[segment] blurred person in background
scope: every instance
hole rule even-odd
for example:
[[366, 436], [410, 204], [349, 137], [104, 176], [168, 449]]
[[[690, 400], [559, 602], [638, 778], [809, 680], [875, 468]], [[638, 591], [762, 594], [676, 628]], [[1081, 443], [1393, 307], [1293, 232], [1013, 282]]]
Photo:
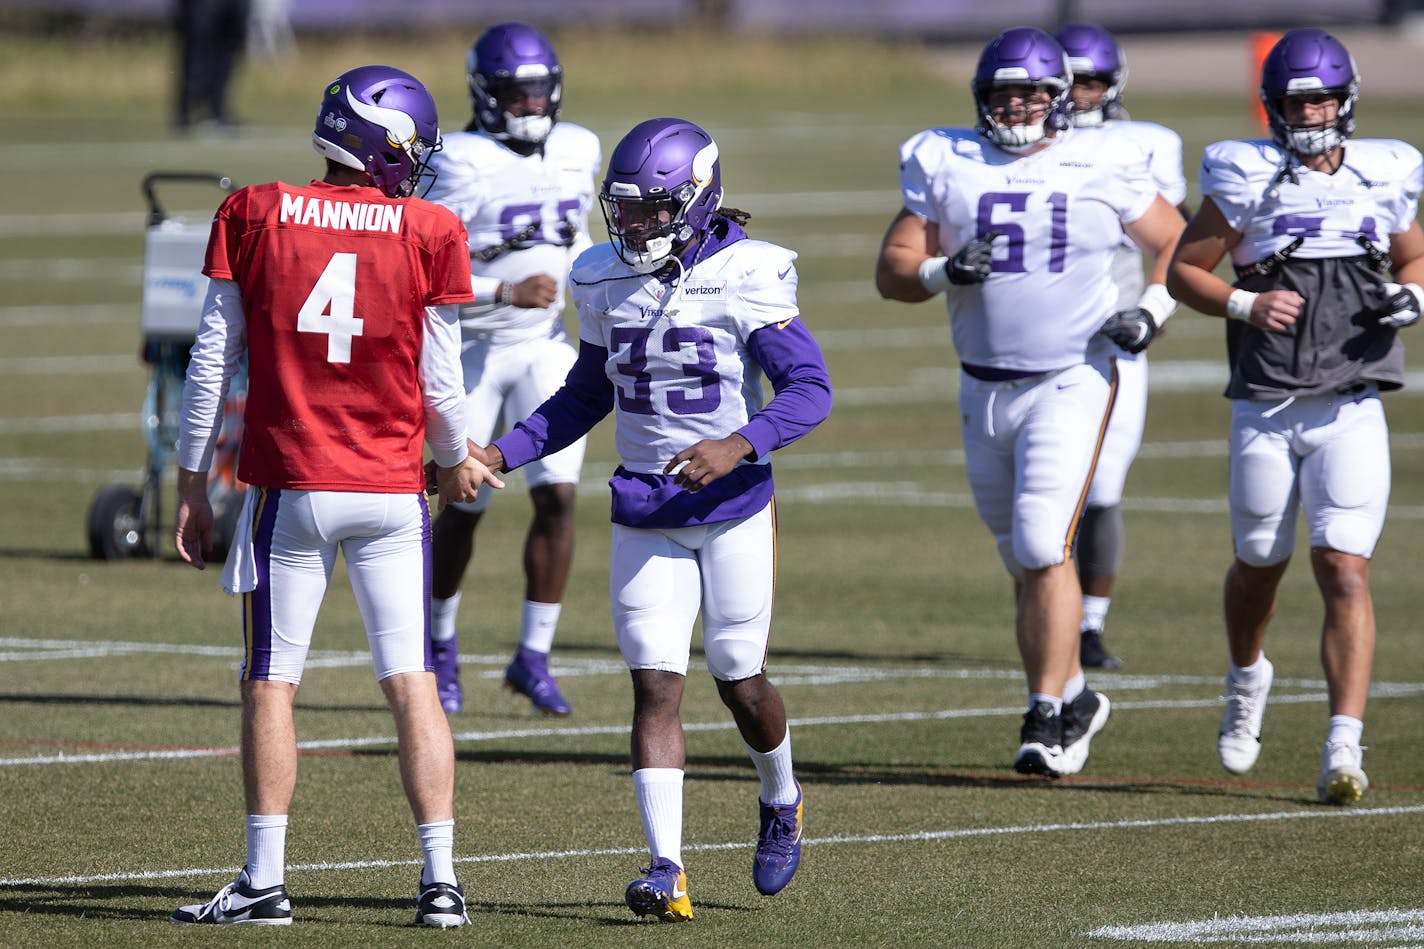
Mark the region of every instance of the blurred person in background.
[[[884, 298], [914, 303], [944, 292], [955, 349], [961, 363], [959, 411], [969, 482], [980, 514], [1016, 587], [1016, 637], [1030, 694], [1012, 767], [1021, 773], [1057, 777], [1082, 770], [1092, 739], [1110, 717], [1110, 700], [1087, 686], [1080, 662], [1081, 595], [1070, 554], [1118, 387], [1116, 353], [1144, 350], [1176, 305], [1162, 284], [1168, 255], [1184, 222], [1157, 190], [1145, 151], [1124, 140], [1104, 149], [1102, 139], [1069, 126], [1072, 73], [1064, 49], [1052, 36], [1032, 27], [1002, 32], [983, 49], [971, 86], [978, 122], [975, 128], [930, 128], [910, 138], [899, 150], [902, 207], [887, 230], [875, 268], [876, 287]], [[1154, 260], [1150, 281], [1138, 299], [1121, 300], [1110, 271], [1124, 232]]]
[[238, 475], [250, 488], [221, 582], [229, 592], [242, 595], [241, 757], [246, 813], [247, 859], [238, 876], [207, 903], [179, 907], [169, 918], [176, 923], [287, 925], [293, 917], [285, 885], [285, 842], [299, 759], [293, 711], [318, 612], [340, 551], [363, 620], [377, 680], [395, 719], [400, 773], [424, 857], [416, 903], [416, 925], [446, 928], [466, 923], [465, 901], [453, 867], [454, 747], [428, 654], [430, 543], [422, 447], [431, 444], [442, 502], [469, 500], [483, 483], [501, 483], [468, 453], [459, 362], [458, 305], [471, 298], [464, 229], [450, 211], [413, 196], [440, 139], [435, 102], [416, 78], [389, 66], [366, 66], [349, 71], [327, 85], [311, 141], [326, 163], [325, 177], [302, 187], [276, 182], [239, 189], [215, 215], [204, 266], [209, 285], [186, 379], [180, 427], [176, 543], [180, 558], [201, 570], [212, 548], [213, 513], [206, 486], [229, 381], [245, 354], [250, 375]]
[[[612, 151], [599, 197], [611, 240], [587, 250], [575, 262], [570, 281], [581, 334], [578, 359], [557, 393], [485, 451], [491, 470], [508, 471], [562, 449], [614, 412], [619, 466], [613, 475], [609, 589], [618, 646], [630, 670], [633, 692], [631, 747], [634, 790], [652, 861], [643, 876], [627, 885], [624, 899], [635, 914], [678, 923], [693, 918], [681, 845], [686, 749], [680, 713], [695, 626], [700, 614], [705, 661], [760, 778], [758, 838], [751, 872], [755, 888], [771, 896], [786, 887], [800, 863], [803, 814], [802, 788], [794, 776], [789, 725], [782, 698], [766, 674], [776, 572], [776, 517], [770, 453], [810, 433], [831, 411], [831, 383], [819, 346], [800, 318], [793, 251], [746, 236], [747, 213], [724, 206], [718, 147], [706, 130], [686, 120], [659, 117], [635, 126]], [[766, 400], [763, 375], [774, 391]]]
[[291, 0], [251, 0], [251, 10], [248, 24], [247, 47], [246, 52], [250, 58], [272, 60], [284, 58], [295, 49], [295, 40], [290, 17]]
[[[1329, 715], [1316, 790], [1322, 803], [1358, 802], [1368, 788], [1361, 741], [1377, 631], [1369, 582], [1370, 560], [1383, 529], [1391, 483], [1389, 433], [1379, 393], [1404, 385], [1404, 351], [1397, 332], [1418, 322], [1424, 298], [1424, 234], [1416, 220], [1423, 176], [1419, 150], [1397, 139], [1353, 139], [1359, 79], [1354, 60], [1339, 39], [1319, 29], [1299, 29], [1282, 36], [1262, 65], [1260, 96], [1269, 119], [1270, 140], [1218, 141], [1204, 151], [1201, 174], [1202, 206], [1190, 222], [1172, 261], [1169, 285], [1180, 300], [1205, 314], [1225, 318], [1231, 378], [1224, 394], [1232, 401], [1229, 496], [1234, 559], [1225, 577], [1223, 603], [1230, 664], [1217, 752], [1224, 769], [1237, 775], [1251, 770], [1260, 755], [1263, 715], [1275, 671], [1263, 648], [1279, 585], [1294, 551], [1297, 516], [1303, 512], [1309, 534], [1311, 568], [1325, 606], [1319, 652], [1328, 687]], [[1238, 279], [1230, 284], [1212, 272], [1228, 254]]]
[[[1109, 425], [1095, 470], [1074, 549], [1082, 600], [1080, 663], [1087, 668], [1119, 669], [1122, 661], [1107, 649], [1103, 637], [1112, 591], [1123, 556], [1124, 532], [1121, 503], [1128, 470], [1141, 445], [1147, 407], [1148, 365], [1146, 350], [1133, 352], [1119, 346], [1115, 356], [1119, 384]], [[1130, 120], [1122, 99], [1128, 71], [1121, 46], [1110, 32], [1095, 23], [1072, 23], [1055, 34], [1067, 54], [1073, 75], [1071, 121], [1075, 129], [1098, 128], [1105, 137], [1125, 140], [1146, 153], [1152, 178], [1161, 196], [1187, 219], [1181, 137], [1160, 124]], [[1113, 260], [1113, 274], [1121, 302], [1137, 300], [1146, 289], [1142, 254], [1136, 245], [1124, 235]]]
[[174, 123], [181, 132], [196, 128], [223, 130], [230, 128], [237, 123], [229, 107], [228, 91], [239, 58], [246, 45], [252, 0], [177, 0], [174, 22], [179, 42], [179, 55]]
[[[558, 389], [577, 356], [564, 327], [565, 286], [572, 259], [590, 244], [587, 219], [594, 201], [594, 178], [601, 166], [601, 147], [593, 132], [560, 119], [563, 69], [549, 40], [531, 25], [511, 21], [488, 28], [474, 43], [467, 57], [467, 77], [474, 113], [467, 130], [448, 135], [432, 164], [438, 178], [426, 197], [450, 208], [466, 223], [475, 302], [462, 307], [462, 353], [470, 437], [481, 445], [529, 414]], [[522, 553], [525, 581], [518, 648], [503, 677], [508, 688], [528, 697], [536, 714], [569, 715], [572, 709], [547, 666], [574, 552], [576, 493], [586, 445], [580, 438], [558, 454], [530, 463], [526, 475], [533, 512]], [[459, 674], [457, 621], [463, 576], [473, 555], [476, 529], [491, 499], [485, 490], [474, 503], [446, 506], [435, 523], [432, 642], [443, 707], [453, 714], [464, 706]]]

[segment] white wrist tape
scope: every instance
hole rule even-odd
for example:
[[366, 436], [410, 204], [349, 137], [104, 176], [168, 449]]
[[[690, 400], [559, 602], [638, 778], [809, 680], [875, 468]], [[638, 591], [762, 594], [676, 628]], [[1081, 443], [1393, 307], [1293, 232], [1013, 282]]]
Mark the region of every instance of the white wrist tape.
[[1163, 284], [1148, 284], [1138, 300], [1137, 306], [1147, 312], [1153, 320], [1155, 329], [1160, 329], [1173, 313], [1177, 304]]
[[919, 265], [919, 278], [926, 290], [933, 294], [945, 291], [951, 284], [947, 268], [949, 258], [942, 256], [928, 258]]
[[502, 281], [498, 278], [472, 275], [471, 282], [474, 299], [471, 305], [480, 306], [488, 306], [496, 303], [500, 285]]
[[1226, 305], [1226, 316], [1231, 319], [1249, 322], [1253, 303], [1259, 294], [1241, 289], [1234, 289], [1228, 299]]

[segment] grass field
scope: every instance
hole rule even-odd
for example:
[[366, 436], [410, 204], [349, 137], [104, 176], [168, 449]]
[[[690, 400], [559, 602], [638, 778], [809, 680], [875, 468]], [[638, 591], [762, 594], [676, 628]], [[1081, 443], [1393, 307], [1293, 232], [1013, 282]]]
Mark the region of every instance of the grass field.
[[[595, 433], [585, 471], [579, 547], [554, 660], [575, 716], [542, 721], [497, 687], [518, 626], [519, 553], [527, 512], [519, 480], [485, 520], [465, 601], [466, 711], [451, 721], [457, 733], [457, 851], [473, 926], [441, 937], [409, 929], [419, 858], [396, 770], [392, 727], [369, 669], [358, 615], [341, 575], [325, 605], [298, 707], [304, 752], [287, 853], [297, 921], [285, 945], [402, 945], [438, 939], [494, 945], [909, 945], [1021, 947], [1226, 943], [1424, 945], [1424, 764], [1418, 751], [1424, 669], [1417, 611], [1424, 489], [1424, 384], [1390, 397], [1395, 494], [1373, 573], [1380, 637], [1365, 739], [1372, 787], [1361, 806], [1343, 811], [1314, 803], [1326, 708], [1317, 652], [1320, 606], [1303, 557], [1290, 570], [1267, 650], [1278, 668], [1259, 765], [1245, 778], [1222, 772], [1213, 749], [1226, 659], [1218, 592], [1229, 557], [1221, 323], [1182, 311], [1153, 350], [1155, 388], [1125, 510], [1129, 546], [1108, 629], [1125, 669], [1089, 679], [1116, 703], [1084, 774], [1050, 784], [1011, 772], [1024, 693], [1012, 632], [1009, 583], [968, 499], [954, 416], [954, 362], [941, 303], [905, 306], [878, 301], [869, 282], [879, 237], [896, 209], [895, 147], [923, 126], [971, 121], [965, 78], [911, 50], [828, 42], [806, 47], [685, 37], [642, 56], [633, 39], [573, 35], [561, 44], [569, 75], [566, 117], [596, 130], [607, 149], [637, 120], [680, 113], [705, 125], [721, 143], [728, 203], [753, 212], [752, 232], [799, 250], [803, 315], [824, 344], [838, 391], [832, 419], [777, 461], [781, 557], [770, 673], [787, 700], [807, 803], [807, 844], [801, 873], [775, 900], [758, 897], [749, 882], [757, 782], [708, 676], [695, 659], [685, 710], [689, 749], [685, 842], [696, 921], [677, 930], [639, 923], [623, 907], [622, 889], [646, 859], [627, 774], [628, 681], [611, 636], [605, 581], [611, 428]], [[237, 611], [215, 578], [163, 559], [102, 563], [86, 556], [85, 508], [101, 484], [139, 484], [145, 451], [138, 418], [148, 374], [136, 358], [144, 218], [138, 180], [152, 169], [216, 169], [243, 183], [320, 173], [306, 139], [321, 83], [352, 64], [381, 59], [429, 78], [452, 129], [465, 121], [462, 36], [306, 49], [298, 60], [249, 69], [236, 92], [249, 126], [231, 139], [180, 139], [167, 132], [167, 47], [154, 41], [77, 48], [0, 39], [0, 75], [8, 91], [0, 248], [0, 944], [170, 945], [197, 938], [162, 921], [175, 905], [204, 898], [234, 874], [243, 846], [236, 738]], [[1252, 132], [1242, 99], [1128, 91], [1134, 114], [1179, 129], [1192, 170], [1206, 142]], [[1414, 102], [1369, 99], [1360, 132], [1424, 142], [1424, 115]], [[217, 193], [192, 188], [172, 205], [203, 218]], [[271, 933], [247, 931], [221, 938], [269, 945]]]

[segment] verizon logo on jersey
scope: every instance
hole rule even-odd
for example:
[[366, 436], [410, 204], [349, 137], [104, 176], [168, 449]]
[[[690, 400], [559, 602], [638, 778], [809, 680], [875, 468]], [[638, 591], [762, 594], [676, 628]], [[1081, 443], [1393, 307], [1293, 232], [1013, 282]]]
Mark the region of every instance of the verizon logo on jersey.
[[361, 231], [386, 231], [394, 234], [399, 233], [404, 209], [402, 205], [396, 204], [389, 205], [339, 202], [323, 199], [309, 199], [305, 196], [283, 193], [280, 210], [280, 222], [307, 225], [330, 229]]

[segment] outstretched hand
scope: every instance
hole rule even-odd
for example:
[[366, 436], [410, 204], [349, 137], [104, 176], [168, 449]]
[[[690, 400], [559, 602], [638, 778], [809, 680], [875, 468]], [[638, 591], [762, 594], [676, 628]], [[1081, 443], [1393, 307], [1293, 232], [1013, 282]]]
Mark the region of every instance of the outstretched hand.
[[511, 302], [513, 306], [520, 308], [546, 308], [552, 305], [557, 297], [560, 282], [548, 274], [536, 274], [513, 284]]
[[482, 484], [489, 484], [492, 488], [500, 489], [504, 488], [504, 482], [482, 461], [473, 452], [460, 464], [451, 468], [436, 467], [436, 482], [441, 507], [452, 503], [471, 502], [475, 500]]
[[729, 472], [742, 460], [751, 456], [754, 451], [751, 445], [742, 435], [735, 433], [722, 439], [705, 439], [681, 451], [670, 460], [664, 469], [664, 474], [674, 474], [674, 483], [682, 487], [690, 493], [695, 493]]

